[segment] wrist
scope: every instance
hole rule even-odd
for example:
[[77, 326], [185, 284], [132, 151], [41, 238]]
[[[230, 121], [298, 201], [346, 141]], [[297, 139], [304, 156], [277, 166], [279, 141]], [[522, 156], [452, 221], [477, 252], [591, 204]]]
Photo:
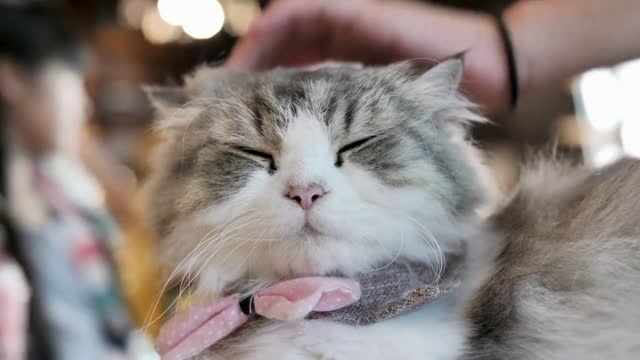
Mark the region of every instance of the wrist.
[[476, 17], [475, 41], [465, 57], [465, 80], [463, 91], [467, 90], [472, 100], [480, 104], [482, 111], [488, 114], [495, 114], [507, 111], [511, 108], [511, 93], [510, 88], [509, 65], [505, 50], [504, 44], [494, 16], [483, 14]]
[[513, 48], [513, 53], [517, 67], [517, 81], [521, 98], [525, 95], [531, 87], [532, 69], [531, 58], [527, 52], [531, 49], [525, 45], [527, 44], [526, 33], [527, 23], [523, 20], [528, 17], [528, 9], [520, 3], [507, 8], [502, 14], [502, 18], [506, 28], [510, 35]]

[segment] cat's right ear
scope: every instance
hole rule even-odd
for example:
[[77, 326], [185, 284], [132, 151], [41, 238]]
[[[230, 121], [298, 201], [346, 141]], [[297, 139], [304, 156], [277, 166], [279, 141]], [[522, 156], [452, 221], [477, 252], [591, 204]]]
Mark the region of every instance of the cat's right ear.
[[181, 129], [191, 118], [189, 113], [192, 112], [185, 106], [189, 103], [189, 98], [184, 88], [179, 86], [145, 86], [143, 89], [156, 112], [156, 120], [155, 127], [161, 130]]

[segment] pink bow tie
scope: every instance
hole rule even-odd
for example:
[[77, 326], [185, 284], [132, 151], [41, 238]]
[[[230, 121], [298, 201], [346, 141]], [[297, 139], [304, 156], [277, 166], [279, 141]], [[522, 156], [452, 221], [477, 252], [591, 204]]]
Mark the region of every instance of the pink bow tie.
[[[240, 296], [236, 294], [220, 299], [210, 300], [196, 304], [188, 309], [177, 314], [164, 324], [157, 339], [156, 347], [163, 360], [184, 360], [197, 355], [228, 335], [247, 321], [248, 317], [240, 308]], [[307, 277], [284, 281], [259, 291], [252, 298], [256, 313], [267, 318], [285, 321], [302, 319], [313, 311], [322, 312], [333, 311], [347, 306], [359, 300], [361, 292], [359, 283], [349, 279], [330, 277]]]

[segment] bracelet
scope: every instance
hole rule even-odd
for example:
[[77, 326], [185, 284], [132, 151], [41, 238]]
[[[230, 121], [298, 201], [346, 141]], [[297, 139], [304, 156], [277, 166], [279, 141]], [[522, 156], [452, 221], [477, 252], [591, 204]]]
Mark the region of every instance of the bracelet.
[[514, 110], [518, 104], [519, 96], [519, 87], [517, 66], [513, 43], [508, 29], [503, 19], [502, 14], [494, 14], [498, 29], [503, 43], [505, 54], [507, 58], [511, 100], [511, 109]]

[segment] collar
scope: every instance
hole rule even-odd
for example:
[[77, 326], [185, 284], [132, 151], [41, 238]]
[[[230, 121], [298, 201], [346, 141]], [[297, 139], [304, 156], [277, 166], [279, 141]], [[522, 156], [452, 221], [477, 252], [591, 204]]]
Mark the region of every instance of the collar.
[[330, 312], [313, 312], [309, 314], [308, 319], [324, 319], [357, 326], [367, 325], [386, 320], [417, 309], [425, 305], [436, 301], [458, 287], [461, 281], [463, 266], [463, 256], [449, 256], [446, 266], [440, 272], [431, 265], [406, 262], [397, 262], [374, 271], [361, 274], [356, 278], [361, 287], [361, 298], [357, 301], [350, 305]]
[[219, 299], [203, 301], [177, 314], [164, 324], [157, 339], [157, 349], [163, 360], [183, 360], [197, 355], [222, 339], [235, 334], [245, 323], [262, 318], [278, 321], [312, 320], [321, 319], [357, 326], [373, 324], [411, 311], [433, 302], [448, 294], [460, 284], [463, 256], [449, 256], [444, 272], [439, 272], [431, 265], [397, 261], [391, 264], [357, 276], [352, 279], [335, 277], [308, 277], [291, 279], [276, 283], [242, 299], [238, 294]]

